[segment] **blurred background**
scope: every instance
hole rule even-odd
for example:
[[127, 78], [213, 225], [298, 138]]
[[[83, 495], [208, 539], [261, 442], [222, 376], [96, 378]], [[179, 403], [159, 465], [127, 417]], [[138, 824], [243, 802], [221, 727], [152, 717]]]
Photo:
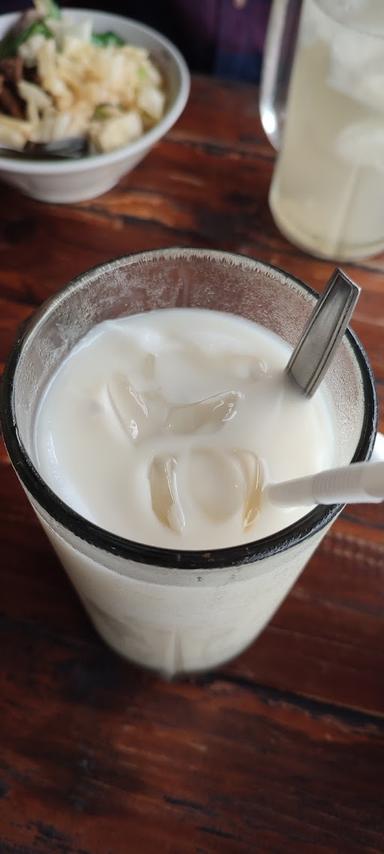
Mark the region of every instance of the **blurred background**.
[[[160, 0], [111, 0], [80, 0], [73, 2], [67, 0], [62, 6], [98, 9], [127, 16], [153, 26], [169, 38], [179, 47], [192, 71], [258, 83], [260, 76], [262, 54], [268, 18], [272, 0]], [[0, 9], [2, 13], [28, 8], [32, 4], [21, 0], [1, 0]]]

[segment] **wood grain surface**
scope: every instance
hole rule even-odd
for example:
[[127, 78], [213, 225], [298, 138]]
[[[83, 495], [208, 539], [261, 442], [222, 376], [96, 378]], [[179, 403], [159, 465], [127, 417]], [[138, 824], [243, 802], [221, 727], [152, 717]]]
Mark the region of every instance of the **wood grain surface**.
[[[0, 854], [195, 854], [255, 852], [375, 854], [384, 850], [383, 783], [384, 757], [384, 515], [382, 506], [351, 506], [335, 525], [277, 615], [258, 641], [233, 663], [197, 679], [167, 683], [120, 660], [96, 636], [35, 519], [2, 450], [0, 469], [1, 600], [0, 741]], [[4, 362], [19, 325], [38, 305], [74, 275], [114, 256], [147, 248], [175, 245], [209, 246], [239, 251], [283, 267], [321, 291], [334, 264], [314, 259], [294, 248], [279, 235], [268, 212], [267, 197], [274, 156], [259, 127], [257, 91], [249, 86], [195, 78], [189, 105], [179, 123], [136, 170], [107, 195], [81, 204], [62, 206], [38, 204], [0, 185], [0, 362]], [[363, 288], [353, 325], [370, 355], [383, 412], [384, 380], [384, 256], [342, 266]]]

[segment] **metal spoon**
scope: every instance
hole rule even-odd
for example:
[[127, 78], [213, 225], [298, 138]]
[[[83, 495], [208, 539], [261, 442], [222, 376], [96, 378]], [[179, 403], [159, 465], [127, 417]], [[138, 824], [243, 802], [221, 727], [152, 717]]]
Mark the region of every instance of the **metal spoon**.
[[14, 157], [18, 159], [38, 160], [57, 159], [76, 159], [84, 156], [87, 152], [87, 141], [85, 137], [71, 137], [52, 141], [47, 143], [31, 142], [27, 142], [25, 146], [22, 150], [16, 149], [4, 144], [0, 144], [0, 156]]
[[293, 352], [286, 369], [287, 374], [291, 377], [307, 397], [311, 397], [323, 379], [331, 363], [349, 322], [360, 294], [360, 289], [341, 269], [336, 269], [329, 280], [325, 290], [308, 321], [301, 337]]

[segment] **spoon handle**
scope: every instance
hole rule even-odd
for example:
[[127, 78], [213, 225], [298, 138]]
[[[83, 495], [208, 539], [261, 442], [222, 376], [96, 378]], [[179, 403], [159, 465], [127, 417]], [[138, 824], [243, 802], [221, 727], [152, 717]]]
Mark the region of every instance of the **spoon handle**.
[[268, 499], [274, 503], [284, 506], [301, 506], [318, 504], [375, 503], [384, 501], [384, 462], [370, 463], [365, 462], [352, 464], [336, 469], [332, 469], [313, 475], [279, 483], [267, 485], [264, 491]]
[[331, 362], [342, 337], [347, 327], [360, 293], [360, 289], [342, 270], [336, 269], [329, 280], [325, 290], [309, 320], [302, 336], [294, 350], [287, 366], [287, 372], [294, 380], [306, 396], [311, 397], [321, 382]]

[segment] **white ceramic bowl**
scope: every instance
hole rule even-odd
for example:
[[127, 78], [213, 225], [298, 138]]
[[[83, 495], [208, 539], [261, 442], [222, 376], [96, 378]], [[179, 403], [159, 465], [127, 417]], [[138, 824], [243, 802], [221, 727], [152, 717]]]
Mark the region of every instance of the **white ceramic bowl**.
[[[185, 107], [190, 87], [190, 76], [183, 57], [171, 42], [154, 30], [130, 19], [107, 13], [84, 9], [63, 9], [64, 13], [76, 19], [87, 17], [93, 19], [95, 32], [112, 30], [117, 32], [125, 41], [148, 49], [166, 79], [168, 102], [164, 117], [138, 140], [109, 153], [89, 156], [73, 161], [41, 161], [25, 160], [9, 157], [0, 157], [0, 179], [16, 187], [28, 196], [45, 202], [70, 203], [93, 198], [105, 192], [115, 185], [122, 176], [133, 169], [136, 164], [144, 158], [154, 144], [172, 127]], [[18, 18], [17, 14], [0, 15], [0, 39]]]

